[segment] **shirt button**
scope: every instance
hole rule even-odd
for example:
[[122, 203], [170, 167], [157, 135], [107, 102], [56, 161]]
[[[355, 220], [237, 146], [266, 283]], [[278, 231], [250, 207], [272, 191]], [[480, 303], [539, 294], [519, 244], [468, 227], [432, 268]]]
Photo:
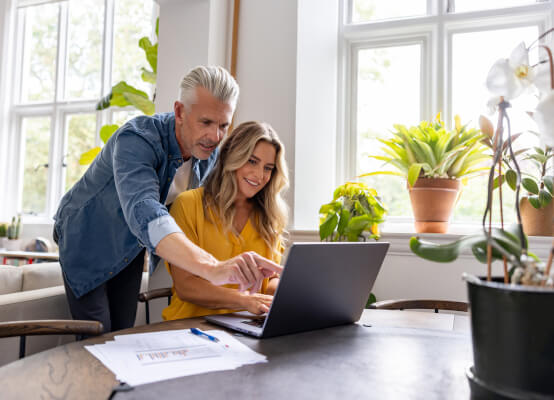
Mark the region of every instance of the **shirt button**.
[[171, 178], [167, 178], [169, 179], [166, 181], [170, 182], [171, 180]]
[[124, 262], [128, 262], [128, 258], [126, 258], [125, 257]]
[[109, 275], [113, 275], [113, 271], [112, 273], [110, 270]]

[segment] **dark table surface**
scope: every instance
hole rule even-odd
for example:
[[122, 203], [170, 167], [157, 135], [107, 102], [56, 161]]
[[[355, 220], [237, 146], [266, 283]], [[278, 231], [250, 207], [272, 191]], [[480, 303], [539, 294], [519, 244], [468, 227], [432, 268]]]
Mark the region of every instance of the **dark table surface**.
[[[237, 338], [256, 351], [267, 356], [268, 363], [243, 366], [237, 369], [191, 376], [139, 386], [128, 392], [118, 392], [115, 399], [230, 399], [359, 399], [469, 399], [469, 389], [464, 370], [472, 363], [471, 344], [467, 317], [405, 311], [366, 310], [361, 320], [357, 324], [261, 340], [241, 336]], [[103, 343], [114, 334], [77, 343], [73, 343], [27, 357], [0, 368], [0, 399], [70, 399], [79, 398], [106, 399], [117, 382], [112, 373], [82, 347], [86, 344]], [[198, 327], [209, 330], [214, 328], [200, 319], [167, 322], [134, 328], [116, 334]]]

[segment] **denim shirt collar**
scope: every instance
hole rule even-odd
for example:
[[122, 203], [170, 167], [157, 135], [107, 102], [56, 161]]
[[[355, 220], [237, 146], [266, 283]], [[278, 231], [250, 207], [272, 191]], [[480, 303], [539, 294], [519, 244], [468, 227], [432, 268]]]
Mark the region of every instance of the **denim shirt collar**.
[[175, 124], [175, 117], [169, 120], [169, 150], [168, 159], [171, 161], [176, 160], [183, 159], [180, 147], [176, 137]]

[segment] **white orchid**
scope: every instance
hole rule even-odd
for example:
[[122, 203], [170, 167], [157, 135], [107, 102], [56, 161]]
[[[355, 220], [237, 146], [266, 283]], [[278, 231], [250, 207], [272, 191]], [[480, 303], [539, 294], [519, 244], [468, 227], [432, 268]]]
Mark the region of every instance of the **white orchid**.
[[494, 96], [490, 98], [489, 99], [486, 104], [487, 113], [490, 115], [494, 115], [498, 108], [498, 105], [501, 101], [501, 96]]
[[486, 82], [487, 87], [490, 92], [498, 96], [502, 96], [506, 100], [510, 100], [515, 98], [522, 94], [533, 82], [534, 76], [533, 68], [529, 64], [529, 59], [528, 50], [523, 41], [512, 51], [509, 59], [499, 59], [491, 68], [488, 74]]
[[549, 147], [554, 147], [554, 91], [550, 90], [548, 94], [544, 96], [537, 106], [533, 115], [533, 117], [536, 121], [542, 142]]
[[551, 88], [551, 83], [550, 66], [549, 62], [544, 62], [535, 67], [536, 71], [535, 73], [534, 84], [540, 92], [542, 96], [549, 93], [552, 89]]

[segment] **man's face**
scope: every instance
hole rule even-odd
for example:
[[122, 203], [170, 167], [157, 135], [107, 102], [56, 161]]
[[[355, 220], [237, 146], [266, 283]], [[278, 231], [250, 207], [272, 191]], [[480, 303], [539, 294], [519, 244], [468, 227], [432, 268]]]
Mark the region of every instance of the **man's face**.
[[196, 87], [196, 99], [188, 111], [180, 101], [176, 101], [174, 105], [175, 117], [175, 133], [183, 156], [186, 160], [192, 156], [198, 159], [204, 160], [208, 158], [226, 134], [229, 126], [231, 122], [234, 110], [231, 105], [220, 101], [216, 98], [206, 89], [202, 87]]

